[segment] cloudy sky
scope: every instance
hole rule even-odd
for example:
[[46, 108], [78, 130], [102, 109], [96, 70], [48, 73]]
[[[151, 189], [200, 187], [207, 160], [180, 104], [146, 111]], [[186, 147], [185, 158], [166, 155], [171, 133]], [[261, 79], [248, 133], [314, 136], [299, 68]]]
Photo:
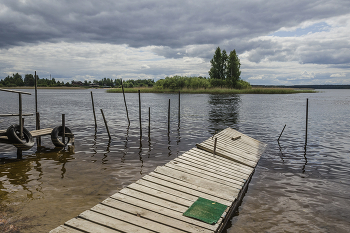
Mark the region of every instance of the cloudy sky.
[[17, 72], [22, 75], [36, 71], [40, 78], [49, 78], [50, 74], [59, 81], [88, 80], [105, 78], [142, 79], [158, 79], [174, 75], [199, 76], [208, 76], [210, 61], [217, 46], [227, 51], [236, 50], [241, 61], [241, 78], [253, 84], [280, 85], [309, 84], [350, 84], [350, 0], [344, 0], [220, 0], [171, 0], [50, 0], [0, 0], [0, 79]]

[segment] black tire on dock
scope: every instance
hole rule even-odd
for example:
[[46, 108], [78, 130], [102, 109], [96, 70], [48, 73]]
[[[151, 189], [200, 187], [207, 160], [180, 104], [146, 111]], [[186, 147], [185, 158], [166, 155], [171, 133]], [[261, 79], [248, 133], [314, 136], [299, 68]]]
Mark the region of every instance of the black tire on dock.
[[[53, 144], [57, 147], [66, 147], [64, 146], [68, 144], [72, 144], [73, 140], [73, 138], [71, 137], [68, 138], [68, 140], [65, 145], [64, 143], [58, 138], [60, 137], [61, 139], [63, 131], [62, 126], [58, 126], [53, 129], [51, 133], [51, 139]], [[65, 133], [70, 133], [71, 135], [71, 130], [67, 127], [65, 127]]]
[[17, 125], [12, 125], [7, 129], [6, 134], [10, 142], [11, 143], [17, 148], [21, 150], [27, 150], [31, 149], [34, 145], [34, 140], [31, 134], [27, 129], [23, 127], [23, 139], [20, 139], [20, 126], [16, 124]]

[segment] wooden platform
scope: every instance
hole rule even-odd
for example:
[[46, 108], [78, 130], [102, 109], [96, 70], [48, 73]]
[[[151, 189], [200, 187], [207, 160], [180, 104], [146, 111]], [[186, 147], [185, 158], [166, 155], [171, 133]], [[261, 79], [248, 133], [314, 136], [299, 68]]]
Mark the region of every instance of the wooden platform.
[[[247, 188], [255, 167], [265, 147], [264, 144], [228, 127], [215, 136], [197, 145], [198, 148], [191, 149], [163, 166], [157, 167], [154, 171], [93, 207], [51, 231], [52, 233], [59, 232], [221, 232], [234, 211]], [[217, 224], [211, 225], [182, 215], [199, 197], [205, 198], [229, 206]], [[217, 140], [216, 155], [213, 155], [213, 142], [216, 136]]]
[[[41, 136], [50, 135], [53, 129], [51, 128], [47, 128], [45, 129], [36, 130], [30, 131], [30, 132], [33, 138]], [[0, 142], [3, 143], [12, 144], [8, 139], [6, 135], [6, 130], [0, 130]]]

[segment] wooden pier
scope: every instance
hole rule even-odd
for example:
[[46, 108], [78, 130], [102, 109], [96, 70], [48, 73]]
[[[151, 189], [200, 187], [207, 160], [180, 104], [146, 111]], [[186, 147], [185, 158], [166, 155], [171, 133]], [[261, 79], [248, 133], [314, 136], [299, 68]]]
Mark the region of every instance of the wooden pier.
[[[227, 128], [178, 157], [163, 166], [157, 167], [154, 171], [88, 210], [51, 231], [51, 233], [62, 232], [221, 232], [233, 214], [244, 194], [260, 157], [266, 145], [231, 128]], [[183, 215], [199, 197], [211, 200], [212, 204], [220, 203], [227, 206], [216, 224], [210, 224]]]

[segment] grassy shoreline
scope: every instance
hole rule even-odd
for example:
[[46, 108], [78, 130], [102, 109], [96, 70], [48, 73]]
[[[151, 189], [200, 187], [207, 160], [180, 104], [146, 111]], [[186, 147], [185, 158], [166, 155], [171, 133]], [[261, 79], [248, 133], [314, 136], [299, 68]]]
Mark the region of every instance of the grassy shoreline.
[[[317, 91], [308, 89], [304, 89], [282, 88], [259, 88], [243, 89], [241, 90], [237, 89], [219, 88], [197, 89], [183, 89], [179, 90], [165, 89], [152, 88], [148, 88], [142, 87], [144, 88], [124, 88], [125, 93], [137, 93], [139, 89], [141, 93], [177, 93], [180, 91], [181, 93], [204, 94], [284, 94], [307, 93], [317, 93]], [[122, 93], [122, 88], [113, 88], [111, 89], [107, 89], [107, 93]]]

